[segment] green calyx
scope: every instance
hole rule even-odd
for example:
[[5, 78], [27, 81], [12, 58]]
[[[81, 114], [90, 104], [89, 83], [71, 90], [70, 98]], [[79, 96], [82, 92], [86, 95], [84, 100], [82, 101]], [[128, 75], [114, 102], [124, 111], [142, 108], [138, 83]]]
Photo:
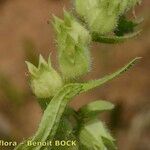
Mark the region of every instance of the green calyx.
[[50, 58], [50, 56], [47, 63], [44, 58], [40, 55], [39, 59], [39, 63], [38, 67], [36, 67], [31, 63], [26, 61], [27, 66], [30, 74], [30, 82], [33, 93], [39, 98], [46, 98], [51, 97], [55, 95], [57, 91], [58, 90], [62, 87], [63, 83], [61, 78], [59, 74], [52, 68]]
[[76, 11], [80, 16], [84, 18], [88, 25], [91, 32], [96, 32], [100, 34], [106, 34], [112, 32], [116, 27], [117, 26], [119, 17], [125, 13], [127, 11], [136, 5], [141, 0], [121, 0], [123, 1], [117, 0], [76, 0], [75, 3], [75, 7]]
[[115, 141], [103, 123], [97, 119], [93, 120], [92, 120], [88, 122], [81, 128], [79, 136], [81, 143], [86, 147], [88, 148], [86, 149], [101, 150], [106, 150], [110, 148], [110, 149], [115, 150], [116, 150], [115, 144], [114, 143]]
[[90, 58], [89, 49], [88, 47], [91, 40], [91, 37], [88, 31], [79, 23], [77, 21], [71, 14], [65, 11], [64, 12], [64, 20], [62, 20], [56, 17], [54, 17], [54, 22], [53, 24], [57, 34], [58, 54], [59, 66], [64, 78], [67, 80], [74, 79], [75, 79], [87, 73], [90, 69], [90, 62], [91, 62]]

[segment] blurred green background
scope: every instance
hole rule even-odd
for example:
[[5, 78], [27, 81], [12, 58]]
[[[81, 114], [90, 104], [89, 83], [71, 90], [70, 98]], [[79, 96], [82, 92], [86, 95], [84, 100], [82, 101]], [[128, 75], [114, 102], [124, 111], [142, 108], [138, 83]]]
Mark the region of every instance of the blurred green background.
[[[0, 140], [3, 139], [9, 141], [13, 140], [20, 141], [32, 135], [36, 130], [41, 119], [42, 112], [34, 96], [31, 92], [29, 87], [27, 73], [27, 69], [24, 61], [29, 60], [37, 65], [37, 56], [41, 53], [46, 59], [51, 53], [52, 60], [55, 67], [57, 67], [56, 44], [54, 31], [51, 24], [46, 23], [52, 19], [52, 14], [62, 17], [63, 15], [63, 8], [70, 9], [72, 1], [64, 0], [34, 0], [30, 1], [20, 0], [0, 0]], [[150, 150], [150, 66], [150, 13], [149, 8], [150, 4], [150, 0], [144, 0], [141, 6], [136, 7], [136, 12], [137, 16], [143, 16], [145, 20], [140, 26], [143, 30], [140, 36], [136, 38], [120, 44], [112, 45], [93, 43], [91, 47], [91, 54], [93, 58], [93, 67], [92, 71], [89, 75], [85, 76], [83, 80], [95, 79], [114, 71], [128, 62], [133, 58], [137, 56], [143, 57], [140, 63], [128, 72], [119, 78], [114, 80], [106, 85], [76, 98], [71, 104], [76, 109], [88, 102], [100, 99], [108, 100], [116, 104], [116, 109], [112, 112], [100, 117], [107, 122], [107, 124], [117, 141], [117, 144], [120, 150]], [[0, 147], [1, 150], [5, 149]]]

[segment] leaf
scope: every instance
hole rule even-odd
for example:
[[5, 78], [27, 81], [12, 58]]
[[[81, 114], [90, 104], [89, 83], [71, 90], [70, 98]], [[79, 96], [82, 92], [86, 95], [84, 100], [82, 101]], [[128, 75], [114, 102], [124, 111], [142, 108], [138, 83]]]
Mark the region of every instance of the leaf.
[[105, 76], [103, 78], [96, 80], [89, 81], [89, 82], [84, 84], [83, 86], [84, 90], [83, 92], [94, 88], [104, 84], [105, 83], [119, 76], [125, 72], [127, 71], [141, 59], [141, 57], [137, 57], [131, 61], [126, 65], [117, 71], [112, 74]]
[[91, 103], [84, 106], [79, 110], [79, 113], [82, 117], [87, 118], [98, 115], [100, 113], [104, 111], [111, 110], [115, 107], [114, 106], [112, 103], [105, 101], [100, 100], [98, 101], [91, 102]]
[[[47, 140], [48, 137], [50, 141], [52, 141], [56, 133], [56, 132], [61, 120], [61, 118], [63, 114], [67, 104], [72, 98], [80, 93], [82, 89], [82, 84], [76, 83], [74, 84], [69, 84], [63, 87], [52, 99], [46, 109], [43, 115], [41, 122], [39, 126], [39, 128], [36, 133], [34, 137], [33, 135], [32, 141], [38, 141], [43, 142]], [[24, 145], [21, 149], [18, 148], [17, 150], [40, 150], [42, 146], [41, 145], [39, 146], [34, 147], [32, 146], [28, 147], [25, 142]]]
[[[52, 141], [53, 140], [58, 128], [59, 124], [61, 124], [61, 119], [67, 105], [71, 100], [73, 97], [81, 93], [85, 92], [98, 86], [100, 86], [116, 77], [117, 77], [132, 67], [140, 58], [136, 58], [133, 60], [128, 64], [116, 72], [110, 75], [103, 77], [102, 79], [91, 81], [87, 83], [75, 83], [66, 85], [61, 89], [58, 92], [52, 99], [44, 112], [41, 122], [37, 131], [35, 135], [33, 136], [32, 141], [37, 141], [44, 142], [48, 139]], [[24, 143], [20, 145], [14, 150], [41, 150], [42, 146], [38, 146], [34, 147], [32, 146], [28, 147], [26, 144], [26, 142], [22, 142]]]
[[[83, 126], [80, 131], [79, 138], [80, 138], [80, 142], [85, 146], [88, 148], [86, 149], [95, 150], [107, 150], [108, 146], [111, 150], [115, 150], [116, 148], [114, 142], [115, 141], [111, 135], [110, 136], [109, 132], [105, 126], [102, 122], [96, 119], [94, 120], [93, 120], [84, 124], [83, 125]], [[107, 140], [107, 144], [104, 140], [104, 139]]]
[[126, 40], [133, 38], [137, 36], [141, 33], [142, 30], [140, 30], [129, 34], [127, 34], [123, 36], [109, 35], [101, 35], [97, 33], [92, 33], [92, 38], [94, 42], [98, 42], [102, 43], [113, 44], [124, 42]]

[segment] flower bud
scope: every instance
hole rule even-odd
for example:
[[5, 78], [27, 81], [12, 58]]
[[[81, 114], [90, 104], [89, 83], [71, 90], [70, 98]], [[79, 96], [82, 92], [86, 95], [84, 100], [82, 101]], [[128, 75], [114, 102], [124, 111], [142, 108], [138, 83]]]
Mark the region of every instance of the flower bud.
[[36, 67], [32, 64], [30, 62], [26, 62], [30, 75], [30, 80], [31, 88], [34, 94], [39, 98], [48, 98], [54, 96], [58, 90], [62, 87], [62, 80], [58, 73], [52, 68], [50, 60], [50, 56], [47, 63], [41, 55], [40, 55], [39, 59], [39, 63], [38, 67]]
[[131, 8], [135, 6], [140, 0], [101, 0], [76, 0], [75, 3], [76, 12], [82, 17], [84, 18], [88, 25], [91, 32], [96, 32], [101, 34], [105, 34], [111, 32], [116, 28], [118, 21], [120, 15], [122, 15]]
[[54, 17], [54, 26], [57, 33], [58, 54], [59, 66], [64, 78], [68, 80], [77, 78], [85, 74], [89, 71], [90, 67], [90, 56], [88, 46], [91, 40], [91, 37], [88, 31], [79, 23], [67, 12], [64, 12], [64, 20], [62, 20], [56, 17]]

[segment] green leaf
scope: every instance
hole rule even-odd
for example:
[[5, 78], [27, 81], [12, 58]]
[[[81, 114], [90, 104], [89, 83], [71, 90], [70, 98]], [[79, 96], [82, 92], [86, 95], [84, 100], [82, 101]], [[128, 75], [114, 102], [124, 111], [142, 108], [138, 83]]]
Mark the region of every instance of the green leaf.
[[[140, 58], [136, 58], [133, 60], [128, 64], [116, 72], [110, 75], [103, 77], [102, 79], [91, 81], [87, 83], [75, 83], [66, 85], [58, 91], [58, 92], [52, 99], [44, 112], [41, 122], [37, 131], [35, 135], [33, 136], [32, 141], [37, 141], [44, 142], [48, 139], [52, 141], [53, 140], [59, 126], [60, 123], [61, 125], [61, 119], [67, 105], [72, 99], [75, 96], [81, 93], [85, 92], [98, 86], [100, 86], [116, 77], [117, 77], [132, 67]], [[16, 149], [17, 150], [41, 150], [42, 146], [38, 146], [34, 147], [32, 146], [28, 147], [26, 144], [26, 142], [22, 143], [24, 144], [19, 145]]]
[[96, 116], [100, 113], [104, 111], [111, 110], [115, 107], [114, 106], [112, 103], [105, 101], [100, 100], [98, 101], [91, 102], [91, 103], [84, 106], [79, 110], [79, 113], [82, 117], [87, 118], [94, 116]]
[[137, 57], [131, 61], [126, 65], [117, 71], [112, 74], [105, 76], [103, 78], [96, 80], [89, 81], [89, 82], [84, 84], [83, 86], [84, 90], [84, 91], [82, 92], [87, 91], [94, 88], [104, 84], [109, 81], [115, 78], [116, 78], [122, 74], [127, 71], [141, 59], [141, 57]]
[[96, 33], [92, 33], [92, 38], [94, 42], [98, 42], [102, 43], [113, 44], [124, 42], [126, 40], [133, 38], [137, 36], [141, 33], [141, 30], [135, 32], [128, 34], [127, 34], [123, 36], [109, 35], [103, 35]]
[[[75, 96], [79, 94], [82, 90], [82, 84], [74, 83], [76, 84], [69, 84], [65, 86], [54, 96], [47, 107], [43, 115], [41, 122], [39, 126], [39, 128], [36, 133], [34, 137], [33, 135], [32, 141], [37, 141], [43, 142], [47, 140], [48, 138], [51, 142], [53, 140], [59, 125], [61, 120], [61, 118], [65, 110], [66, 106], [71, 99]], [[40, 150], [42, 147], [43, 146], [38, 146], [34, 147], [32, 146], [28, 147], [25, 142], [21, 148], [21, 149], [18, 146], [17, 150]]]
[[[95, 150], [107, 150], [107, 148], [113, 150], [117, 149], [116, 148], [114, 143], [115, 141], [105, 126], [102, 122], [96, 119], [97, 120], [93, 120], [84, 124], [83, 125], [83, 126], [80, 131], [79, 137], [82, 144], [88, 148], [86, 149]], [[106, 143], [104, 140], [104, 139], [108, 141]]]

